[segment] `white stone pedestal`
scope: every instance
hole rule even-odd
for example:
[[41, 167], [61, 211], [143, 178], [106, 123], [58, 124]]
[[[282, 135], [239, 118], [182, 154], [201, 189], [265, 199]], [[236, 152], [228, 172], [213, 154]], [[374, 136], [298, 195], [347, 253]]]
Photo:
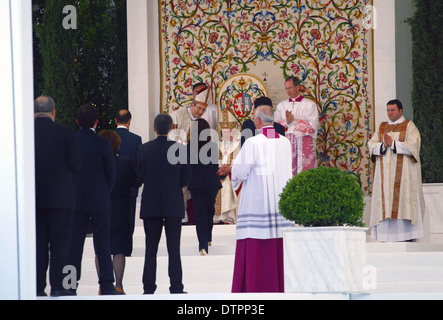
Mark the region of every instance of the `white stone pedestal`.
[[348, 227], [314, 227], [310, 228], [286, 228], [283, 233], [284, 243], [285, 293], [330, 293], [334, 292], [349, 293], [364, 293], [363, 270], [366, 264], [366, 228]]

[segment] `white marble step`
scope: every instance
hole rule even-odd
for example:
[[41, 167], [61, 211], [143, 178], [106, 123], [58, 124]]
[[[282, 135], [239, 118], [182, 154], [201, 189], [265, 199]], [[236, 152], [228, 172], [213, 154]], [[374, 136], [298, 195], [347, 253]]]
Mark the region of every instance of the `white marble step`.
[[[183, 280], [185, 291], [192, 293], [229, 293], [231, 288], [234, 256], [192, 256], [182, 256]], [[143, 290], [142, 281], [144, 258], [132, 257], [127, 259], [126, 269], [123, 282], [125, 290], [127, 294], [142, 294]], [[78, 295], [96, 295], [98, 288], [97, 277], [92, 258], [87, 258], [83, 264], [84, 268], [78, 291]], [[167, 257], [158, 257], [157, 262], [157, 294], [169, 294], [169, 278], [167, 273], [168, 265], [168, 261]]]
[[368, 242], [366, 248], [367, 246], [367, 253], [373, 253], [396, 252], [443, 252], [443, 243], [431, 243], [409, 242], [382, 243], [376, 242]]
[[[186, 291], [190, 293], [231, 293], [235, 248], [235, 225], [214, 225], [212, 245], [209, 249], [209, 255], [205, 256], [199, 255], [195, 226], [183, 226], [181, 241], [181, 255], [183, 271], [183, 281]], [[143, 293], [142, 278], [144, 259], [145, 237], [143, 227], [137, 226], [134, 233], [134, 248], [132, 257], [126, 258], [126, 265], [123, 283], [125, 292], [132, 295], [139, 295]], [[98, 291], [97, 276], [95, 268], [94, 253], [92, 242], [92, 238], [86, 238], [82, 266], [82, 276], [77, 293], [81, 296], [86, 295], [96, 295]], [[159, 244], [157, 260], [157, 286], [156, 294], [169, 294], [168, 259], [164, 232]]]
[[[375, 266], [377, 274], [377, 286], [375, 290], [369, 290], [372, 295], [426, 293], [430, 294], [443, 293], [443, 244], [411, 243], [381, 243], [369, 242], [367, 246], [367, 265]], [[213, 243], [208, 256], [200, 257], [198, 251], [198, 244], [194, 226], [183, 226], [182, 231], [181, 251], [184, 274], [184, 281], [185, 290], [191, 294], [229, 294], [231, 289], [235, 249], [235, 225], [215, 225], [213, 235]], [[134, 249], [133, 256], [127, 258], [127, 262], [124, 280], [124, 289], [128, 295], [140, 295], [143, 291], [141, 280], [144, 261], [144, 229], [138, 222], [134, 236]], [[79, 296], [97, 295], [98, 285], [94, 262], [94, 255], [91, 238], [87, 238], [85, 245], [82, 278], [78, 291]], [[168, 262], [165, 238], [163, 234], [159, 247], [156, 294], [169, 294], [169, 279], [167, 272], [167, 266]]]
[[388, 253], [384, 252], [382, 253], [367, 253], [367, 265], [373, 265], [377, 267], [439, 267], [437, 266], [443, 267], [443, 252], [390, 252]]
[[379, 283], [384, 282], [402, 282], [400, 281], [409, 282], [425, 281], [443, 282], [443, 266], [422, 267], [406, 266], [396, 266], [394, 267], [377, 267], [377, 280]]
[[[212, 246], [208, 248], [211, 255], [231, 255], [235, 254], [235, 225], [214, 225]], [[182, 227], [181, 244], [181, 256], [190, 256], [199, 255], [197, 235], [196, 236], [195, 226], [190, 225]], [[145, 236], [143, 227], [136, 227], [134, 232], [133, 241], [133, 252], [132, 257], [144, 257], [145, 253]], [[95, 255], [92, 243], [92, 237], [86, 238], [83, 256], [85, 258], [96, 256]], [[163, 233], [159, 244], [158, 257], [167, 256], [166, 239], [164, 232]]]
[[394, 281], [390, 282], [377, 282], [377, 290], [370, 290], [369, 293], [372, 294], [417, 294], [438, 293], [443, 295], [443, 281]]
[[[384, 250], [381, 252], [368, 251], [367, 256], [367, 265], [372, 265], [376, 267], [376, 275], [377, 285], [376, 289], [369, 292], [374, 293], [443, 293], [443, 252], [434, 251], [438, 246], [433, 245], [417, 244], [412, 243], [407, 245], [394, 244], [390, 247], [385, 243], [383, 247], [377, 246]], [[415, 250], [427, 250], [423, 252], [418, 252]], [[400, 251], [394, 251], [394, 249], [400, 249]]]

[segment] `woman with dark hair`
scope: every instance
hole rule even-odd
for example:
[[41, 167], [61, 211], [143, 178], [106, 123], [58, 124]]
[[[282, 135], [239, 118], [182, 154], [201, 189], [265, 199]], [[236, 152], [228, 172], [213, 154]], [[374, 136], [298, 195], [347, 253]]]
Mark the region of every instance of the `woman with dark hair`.
[[191, 182], [188, 186], [193, 200], [196, 225], [196, 230], [199, 243], [199, 247], [200, 255], [207, 255], [209, 246], [211, 245], [212, 239], [213, 220], [215, 211], [215, 203], [218, 192], [222, 187], [221, 183], [217, 174], [219, 167], [218, 162], [219, 156], [217, 144], [211, 141], [210, 127], [207, 121], [203, 119], [197, 119], [193, 124], [190, 142], [188, 145], [188, 162], [190, 165], [192, 177]]
[[[116, 179], [111, 194], [111, 203], [112, 207], [111, 216], [111, 226], [110, 237], [111, 253], [113, 257], [113, 264], [116, 283], [116, 290], [121, 293], [124, 293], [122, 283], [125, 266], [125, 257], [130, 255], [132, 250], [131, 207], [131, 202], [132, 188], [137, 188], [141, 186], [137, 179], [135, 165], [132, 159], [128, 157], [119, 156], [118, 153], [120, 148], [121, 138], [115, 131], [109, 130], [104, 130], [99, 135], [109, 139], [115, 156], [116, 168]], [[97, 262], [97, 271], [99, 267]]]

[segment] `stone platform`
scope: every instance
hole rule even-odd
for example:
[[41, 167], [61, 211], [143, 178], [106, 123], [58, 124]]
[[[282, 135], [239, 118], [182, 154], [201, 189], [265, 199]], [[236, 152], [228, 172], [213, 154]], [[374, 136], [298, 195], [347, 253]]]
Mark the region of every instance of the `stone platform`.
[[169, 279], [167, 273], [167, 265], [168, 261], [165, 238], [163, 233], [158, 253], [157, 290], [154, 295], [143, 295], [142, 278], [144, 259], [144, 233], [141, 221], [138, 220], [134, 236], [134, 249], [133, 256], [127, 258], [123, 284], [127, 296], [98, 296], [98, 286], [94, 260], [92, 238], [87, 238], [85, 243], [82, 278], [79, 285], [77, 297], [63, 299], [84, 299], [179, 300], [307, 300], [330, 300], [415, 299], [443, 299], [443, 244], [409, 243], [383, 243], [367, 242], [367, 265], [373, 266], [376, 271], [376, 280], [375, 287], [364, 294], [290, 294], [230, 294], [231, 289], [235, 250], [235, 225], [214, 225], [213, 244], [210, 248], [208, 256], [199, 256], [195, 226], [183, 226], [181, 251], [184, 275], [183, 281], [187, 295], [169, 295]]

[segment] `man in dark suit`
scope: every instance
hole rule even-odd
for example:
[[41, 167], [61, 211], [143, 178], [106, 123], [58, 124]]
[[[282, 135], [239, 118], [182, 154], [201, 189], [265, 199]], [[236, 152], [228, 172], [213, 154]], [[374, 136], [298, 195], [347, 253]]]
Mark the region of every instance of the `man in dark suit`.
[[35, 180], [36, 202], [36, 220], [37, 296], [46, 296], [44, 290], [46, 286], [46, 272], [50, 260], [50, 272], [49, 277], [51, 288], [51, 296], [57, 296], [70, 295], [70, 291], [63, 289], [63, 269], [66, 264], [67, 254], [71, 238], [73, 212], [75, 205], [75, 197], [74, 174], [80, 169], [82, 156], [71, 128], [54, 122], [55, 118], [55, 105], [53, 99], [49, 97], [40, 97], [35, 100], [34, 106], [35, 122]]
[[[158, 138], [139, 147], [137, 154], [137, 167], [140, 179], [144, 184], [140, 213], [140, 217], [143, 221], [146, 237], [145, 262], [143, 276], [144, 294], [153, 294], [156, 289], [156, 258], [163, 225], [165, 226], [169, 259], [168, 271], [170, 279], [170, 293], [183, 293], [182, 270], [180, 252], [181, 222], [184, 217], [184, 202], [182, 188], [189, 184], [191, 177], [189, 165], [186, 164], [186, 146], [168, 140], [167, 136], [172, 127], [172, 118], [166, 114], [159, 114], [154, 121], [154, 128]], [[176, 158], [179, 158], [184, 155], [184, 163], [175, 162]], [[179, 153], [173, 153], [169, 150], [175, 150]]]
[[222, 186], [217, 172], [219, 168], [219, 151], [218, 144], [213, 142], [211, 137], [203, 138], [205, 131], [210, 130], [209, 123], [203, 119], [198, 119], [193, 122], [191, 133], [190, 143], [187, 145], [188, 159], [190, 165], [192, 178], [188, 188], [192, 196], [194, 207], [194, 214], [196, 222], [196, 228], [199, 245], [200, 255], [205, 255], [209, 252], [208, 248], [212, 243], [212, 233], [214, 221], [215, 205], [217, 195]]
[[[122, 109], [116, 114], [115, 121], [117, 125], [115, 132], [120, 136], [121, 140], [120, 148], [119, 152], [119, 156], [127, 157], [131, 158], [136, 163], [136, 156], [137, 148], [142, 144], [142, 140], [140, 136], [136, 134], [129, 131], [130, 126], [131, 124], [132, 116], [129, 110]], [[136, 204], [138, 193], [138, 188], [132, 188], [131, 205], [131, 209], [130, 207], [132, 217], [131, 226], [131, 234], [133, 234], [135, 225], [135, 220]], [[131, 244], [131, 253], [132, 251], [132, 242]]]
[[119, 294], [115, 289], [114, 284], [113, 266], [111, 257], [110, 240], [111, 200], [110, 196], [115, 179], [115, 159], [109, 140], [96, 134], [95, 129], [98, 123], [98, 115], [96, 109], [88, 104], [79, 108], [77, 112], [77, 123], [81, 129], [74, 135], [83, 153], [83, 164], [76, 176], [76, 207], [74, 218], [73, 238], [69, 254], [68, 263], [76, 268], [78, 281], [81, 275], [81, 264], [84, 244], [88, 223], [92, 221], [94, 247], [98, 262], [100, 291], [102, 295]]

